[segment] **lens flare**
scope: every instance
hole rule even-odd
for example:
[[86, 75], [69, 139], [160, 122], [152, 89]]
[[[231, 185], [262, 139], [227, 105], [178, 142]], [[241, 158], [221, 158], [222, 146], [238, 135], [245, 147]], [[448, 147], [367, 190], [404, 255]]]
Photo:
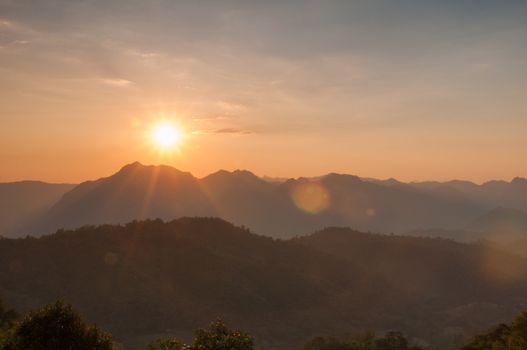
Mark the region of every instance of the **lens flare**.
[[377, 213], [377, 211], [373, 208], [368, 208], [366, 211], [366, 215], [369, 217], [374, 217]]
[[317, 214], [327, 209], [330, 203], [330, 198], [329, 194], [325, 188], [320, 184], [316, 182], [306, 182], [295, 187], [291, 193], [292, 200], [298, 208], [308, 213], [313, 214]]

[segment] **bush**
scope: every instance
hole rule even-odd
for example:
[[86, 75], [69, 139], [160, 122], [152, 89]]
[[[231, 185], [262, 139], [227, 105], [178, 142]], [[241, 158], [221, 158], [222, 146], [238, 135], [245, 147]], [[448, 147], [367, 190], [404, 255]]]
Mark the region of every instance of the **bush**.
[[60, 302], [56, 302], [32, 312], [10, 330], [4, 342], [3, 350], [56, 350], [60, 349], [67, 350], [112, 350], [116, 348], [109, 334], [101, 330], [95, 326], [88, 326], [70, 305]]
[[192, 345], [187, 345], [175, 338], [164, 340], [158, 340], [150, 344], [147, 349], [150, 350], [254, 350], [254, 342], [252, 337], [248, 334], [242, 331], [229, 329], [221, 320], [217, 320], [209, 325], [209, 329], [200, 329], [196, 331], [196, 336]]

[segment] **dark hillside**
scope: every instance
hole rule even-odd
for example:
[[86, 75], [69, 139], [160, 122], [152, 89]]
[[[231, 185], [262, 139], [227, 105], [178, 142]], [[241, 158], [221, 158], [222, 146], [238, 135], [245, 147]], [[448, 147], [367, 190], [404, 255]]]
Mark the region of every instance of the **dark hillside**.
[[527, 265], [523, 259], [493, 250], [490, 246], [461, 244], [445, 240], [367, 234], [345, 229], [327, 229], [307, 237], [284, 241], [256, 235], [222, 220], [209, 218], [184, 218], [169, 222], [152, 220], [117, 226], [88, 226], [72, 231], [60, 231], [48, 237], [0, 240], [0, 297], [21, 311], [59, 299], [68, 300], [90, 319], [97, 322], [133, 350], [159, 335], [190, 336], [192, 330], [218, 317], [232, 324], [239, 324], [255, 335], [258, 343], [282, 349], [297, 345], [317, 334], [343, 334], [363, 329], [382, 330], [399, 329], [412, 336], [444, 346], [458, 344], [476, 331], [506, 319], [527, 305]]

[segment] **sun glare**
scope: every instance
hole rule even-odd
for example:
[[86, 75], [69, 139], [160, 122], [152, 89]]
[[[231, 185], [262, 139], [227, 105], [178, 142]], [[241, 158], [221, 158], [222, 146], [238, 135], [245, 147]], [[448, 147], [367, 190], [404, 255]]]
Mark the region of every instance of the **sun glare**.
[[172, 149], [178, 145], [182, 137], [182, 133], [179, 127], [173, 123], [166, 121], [164, 121], [157, 124], [152, 128], [151, 138], [153, 142], [159, 149], [164, 150], [168, 150]]

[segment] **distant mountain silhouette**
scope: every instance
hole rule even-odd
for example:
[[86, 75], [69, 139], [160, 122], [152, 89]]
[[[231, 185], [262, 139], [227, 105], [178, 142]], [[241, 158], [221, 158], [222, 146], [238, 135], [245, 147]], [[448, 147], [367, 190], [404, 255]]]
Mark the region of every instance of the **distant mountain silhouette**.
[[489, 238], [482, 232], [471, 229], [453, 229], [431, 228], [428, 229], [418, 229], [409, 231], [404, 233], [406, 235], [416, 237], [441, 238], [453, 240], [458, 241], [456, 242], [473, 243], [480, 242]]
[[47, 210], [65, 193], [72, 189], [76, 185], [66, 184], [52, 184], [36, 181], [20, 181], [22, 182], [0, 183], [0, 235], [7, 236], [13, 234], [21, 227], [27, 224], [27, 222], [33, 219]]
[[400, 329], [410, 336], [422, 339], [445, 349], [473, 333], [511, 317], [526, 305], [527, 299], [527, 261], [485, 245], [468, 245], [445, 240], [368, 234], [341, 228], [329, 228], [306, 237], [284, 241], [256, 235], [219, 219], [184, 218], [166, 223], [156, 220], [129, 223], [123, 226], [86, 227], [38, 238], [0, 240], [0, 298], [21, 311], [58, 299], [68, 300], [91, 320], [112, 332], [129, 349], [143, 348], [144, 343], [162, 334], [166, 336], [190, 337], [190, 331], [218, 317], [239, 325], [256, 336], [259, 343], [265, 348], [290, 349], [317, 334], [343, 334], [365, 329], [377, 330]]
[[66, 194], [47, 212], [25, 230], [34, 234], [51, 232], [59, 228], [73, 228], [88, 224], [123, 223], [137, 219], [154, 218], [171, 219], [182, 216], [209, 216], [214, 214], [206, 196], [199, 184], [198, 180], [189, 173], [183, 172], [169, 166], [144, 166], [137, 162], [125, 166], [112, 176], [82, 183]]
[[154, 218], [171, 219], [183, 216], [218, 216], [237, 224], [247, 226], [259, 233], [277, 237], [289, 237], [310, 232], [322, 227], [338, 225], [352, 226], [358, 229], [386, 232], [400, 232], [425, 227], [458, 228], [484, 212], [478, 205], [464, 199], [439, 196], [418, 190], [409, 185], [387, 186], [366, 181], [352, 175], [330, 174], [315, 179], [301, 178], [288, 180], [284, 182], [268, 182], [247, 171], [219, 171], [201, 179], [167, 166], [145, 166], [135, 162], [124, 167], [117, 173], [109, 177], [83, 183], [68, 193], [37, 221], [19, 232], [35, 234], [49, 233], [59, 228], [73, 228], [88, 224], [121, 223], [136, 219]]
[[527, 211], [527, 180], [523, 178], [517, 177], [510, 182], [502, 181], [491, 181], [478, 185], [468, 181], [459, 181], [457, 180], [445, 182], [431, 182], [411, 183], [410, 185], [418, 189], [431, 193], [442, 193], [446, 196], [458, 198], [461, 196], [488, 209], [491, 209], [499, 206], [513, 208]]
[[481, 216], [468, 225], [467, 229], [484, 233], [484, 237], [498, 241], [509, 241], [517, 239], [527, 239], [527, 213], [520, 210], [502, 207], [498, 207]]
[[[469, 225], [495, 207], [509, 204], [511, 208], [527, 207], [527, 179], [517, 178], [510, 182], [494, 181], [479, 185], [466, 181], [403, 183], [393, 179], [384, 180], [364, 179], [351, 175], [331, 174], [314, 178], [302, 178], [274, 181], [259, 177], [248, 171], [239, 170], [232, 172], [222, 170], [200, 179], [169, 166], [146, 166], [136, 162], [125, 166], [114, 175], [94, 181], [87, 181], [71, 189], [71, 185], [57, 185], [56, 196], [31, 195], [17, 196], [19, 207], [7, 205], [3, 212], [2, 235], [38, 235], [52, 232], [59, 228], [73, 228], [91, 224], [124, 223], [135, 219], [158, 218], [168, 220], [184, 216], [209, 216], [220, 217], [239, 225], [245, 225], [258, 233], [278, 237], [289, 237], [314, 231], [325, 226], [350, 226], [365, 231], [389, 232], [418, 234], [421, 230], [425, 236], [436, 233], [463, 241], [475, 240], [487, 237]], [[460, 230], [467, 230], [466, 234], [462, 236]], [[27, 210], [23, 206], [37, 209]]]
[[412, 236], [431, 237], [439, 237], [456, 240], [462, 242], [469, 242], [486, 241], [487, 244], [494, 244], [502, 249], [519, 254], [523, 256], [527, 256], [527, 213], [523, 211], [510, 208], [498, 207], [484, 213], [467, 224], [464, 228], [452, 230], [447, 230], [438, 228], [434, 229], [418, 229], [405, 233]]
[[[332, 221], [334, 225], [351, 226], [361, 230], [368, 230], [386, 232], [403, 232], [414, 228], [431, 227], [455, 228], [481, 211], [478, 206], [463, 200], [444, 198], [417, 191], [409, 186], [397, 184], [393, 186], [386, 186], [364, 181], [355, 176], [335, 174], [329, 174], [320, 180], [324, 187], [328, 189], [331, 199], [330, 211], [338, 220]], [[333, 224], [329, 222], [329, 227]]]

